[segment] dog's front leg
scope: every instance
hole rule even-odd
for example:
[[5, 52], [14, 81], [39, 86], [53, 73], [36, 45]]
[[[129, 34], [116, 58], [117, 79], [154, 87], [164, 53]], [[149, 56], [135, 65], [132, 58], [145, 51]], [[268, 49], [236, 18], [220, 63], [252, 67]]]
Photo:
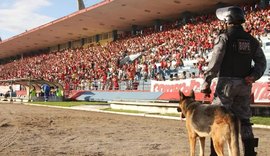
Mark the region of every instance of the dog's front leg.
[[190, 156], [195, 156], [195, 152], [196, 140], [196, 136], [197, 138], [196, 134], [190, 133], [189, 134], [190, 151]]
[[199, 137], [200, 147], [200, 156], [204, 156], [205, 150], [205, 137]]

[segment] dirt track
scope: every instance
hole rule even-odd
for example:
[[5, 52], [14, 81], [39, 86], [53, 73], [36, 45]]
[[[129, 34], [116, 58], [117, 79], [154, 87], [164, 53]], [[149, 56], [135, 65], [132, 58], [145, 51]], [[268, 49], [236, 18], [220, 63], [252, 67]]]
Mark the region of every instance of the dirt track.
[[[141, 117], [128, 116], [111, 114], [91, 112], [61, 109], [33, 106], [29, 106], [18, 104], [0, 104], [0, 155], [25, 156], [23, 155], [36, 156], [74, 155], [91, 156], [155, 156], [187, 156], [189, 149], [186, 131], [183, 121]], [[269, 147], [270, 139], [270, 130], [264, 129], [255, 129], [255, 135], [260, 137], [260, 147], [258, 148], [259, 156], [267, 156], [270, 151]], [[207, 142], [206, 153], [209, 153], [209, 147]]]

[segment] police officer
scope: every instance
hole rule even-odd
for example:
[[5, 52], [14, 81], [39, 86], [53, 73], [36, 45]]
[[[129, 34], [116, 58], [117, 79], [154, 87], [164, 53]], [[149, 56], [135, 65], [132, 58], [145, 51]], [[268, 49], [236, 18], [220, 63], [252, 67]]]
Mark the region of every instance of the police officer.
[[[244, 14], [242, 9], [236, 6], [228, 7], [217, 9], [216, 14], [219, 20], [226, 22], [226, 28], [225, 32], [220, 34], [215, 41], [212, 57], [209, 63], [208, 68], [205, 73], [205, 79], [200, 92], [211, 94], [210, 86], [211, 82], [214, 77], [218, 77], [218, 80], [214, 96], [213, 104], [221, 104], [229, 109], [240, 119], [241, 125], [241, 136], [244, 147], [244, 156], [256, 156], [255, 148], [258, 143], [258, 138], [254, 138], [250, 121], [251, 113], [250, 105], [252, 84], [262, 76], [266, 68], [266, 58], [257, 40], [244, 30], [241, 24], [245, 22]], [[217, 155], [211, 142], [211, 156]], [[252, 65], [252, 61], [254, 62], [254, 66]]]

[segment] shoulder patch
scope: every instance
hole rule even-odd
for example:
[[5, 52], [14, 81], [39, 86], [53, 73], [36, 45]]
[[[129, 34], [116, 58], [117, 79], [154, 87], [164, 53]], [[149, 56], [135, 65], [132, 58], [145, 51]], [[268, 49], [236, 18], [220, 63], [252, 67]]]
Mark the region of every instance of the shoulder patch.
[[215, 45], [219, 43], [222, 39], [226, 39], [227, 37], [227, 35], [225, 34], [220, 34], [214, 41], [214, 43]]

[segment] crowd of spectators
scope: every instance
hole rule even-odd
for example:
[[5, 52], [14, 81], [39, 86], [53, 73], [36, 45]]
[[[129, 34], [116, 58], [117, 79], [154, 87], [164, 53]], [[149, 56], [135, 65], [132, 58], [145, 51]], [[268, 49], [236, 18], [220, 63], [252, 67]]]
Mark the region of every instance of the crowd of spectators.
[[[189, 78], [201, 77], [204, 69], [207, 64], [208, 56], [212, 49], [215, 37], [224, 29], [223, 23], [217, 20], [214, 14], [198, 16], [191, 18], [187, 21], [178, 21], [169, 24], [163, 25], [157, 30], [152, 27], [141, 30], [137, 35], [130, 37], [126, 37], [103, 45], [91, 46], [84, 48], [69, 49], [30, 56], [0, 65], [0, 80], [19, 78], [23, 78], [42, 79], [57, 82], [64, 86], [69, 85], [74, 89], [109, 89], [118, 90], [121, 83], [125, 83], [126, 89], [136, 89], [136, 82], [142, 80], [146, 81], [150, 79], [157, 80], [177, 80]], [[246, 23], [242, 26], [258, 39], [263, 36], [270, 32], [270, 11], [269, 6], [265, 8], [261, 9], [256, 6], [244, 6], [246, 14]], [[124, 63], [120, 61], [131, 54], [140, 54], [138, 58]], [[190, 65], [184, 64], [189, 61], [194, 63]]]

